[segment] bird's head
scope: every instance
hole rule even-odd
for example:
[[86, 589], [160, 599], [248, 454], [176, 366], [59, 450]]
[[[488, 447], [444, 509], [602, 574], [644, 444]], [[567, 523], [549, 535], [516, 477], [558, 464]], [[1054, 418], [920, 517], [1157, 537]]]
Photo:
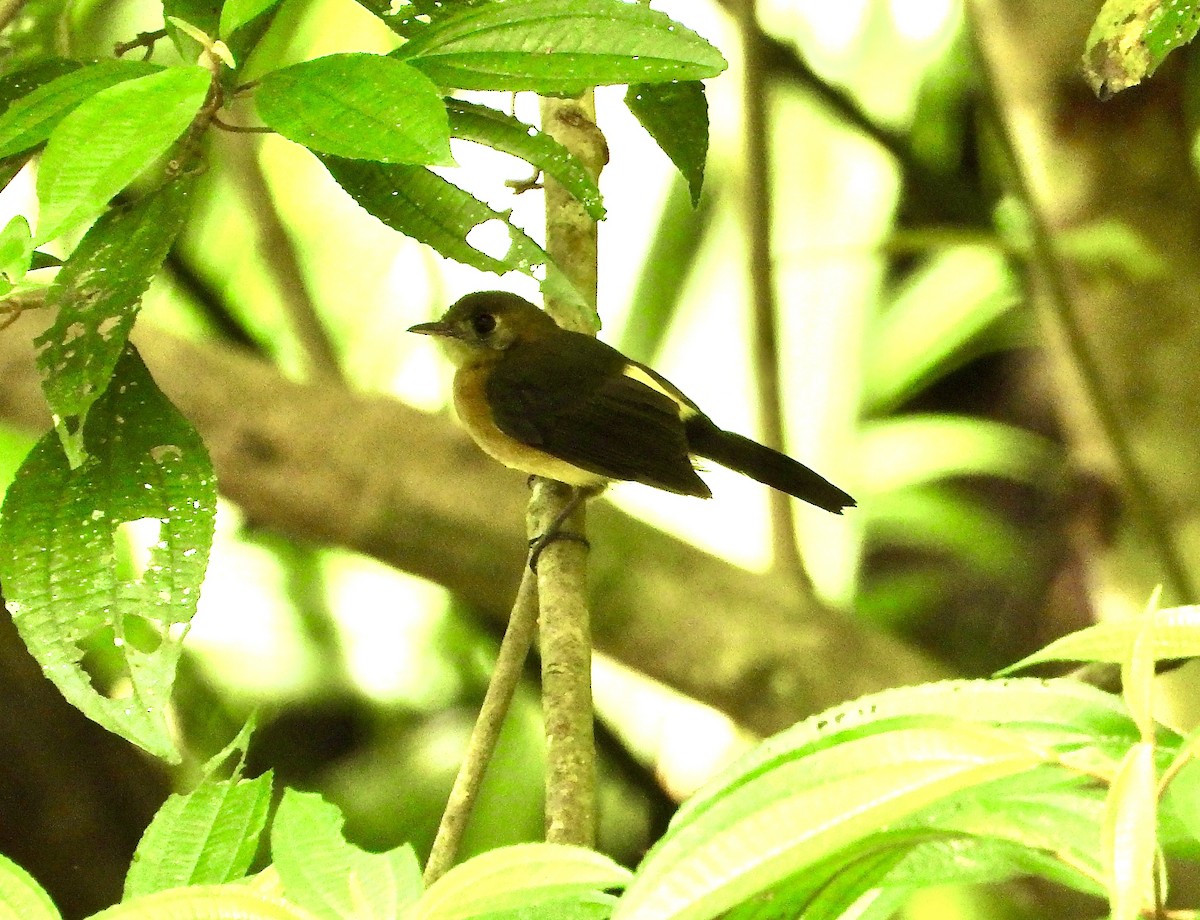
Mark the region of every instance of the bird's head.
[[450, 358], [459, 366], [497, 361], [507, 349], [520, 342], [534, 340], [559, 328], [551, 317], [533, 304], [517, 295], [500, 291], [470, 293], [453, 304], [439, 320], [410, 327], [409, 332], [436, 336], [442, 341]]

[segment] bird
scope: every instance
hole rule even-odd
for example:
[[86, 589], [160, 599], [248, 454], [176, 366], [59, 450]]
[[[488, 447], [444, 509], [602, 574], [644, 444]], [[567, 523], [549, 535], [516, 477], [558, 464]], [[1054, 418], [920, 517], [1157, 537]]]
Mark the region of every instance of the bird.
[[511, 468], [576, 487], [579, 495], [594, 495], [613, 481], [632, 481], [681, 495], [711, 498], [711, 490], [696, 471], [696, 460], [709, 460], [836, 515], [857, 504], [850, 495], [808, 467], [778, 451], [717, 426], [698, 406], [663, 376], [594, 337], [561, 328], [548, 313], [518, 295], [500, 290], [470, 293], [454, 303], [439, 320], [412, 326], [408, 331], [438, 337], [456, 368], [452, 386], [455, 409], [467, 432], [484, 452]]

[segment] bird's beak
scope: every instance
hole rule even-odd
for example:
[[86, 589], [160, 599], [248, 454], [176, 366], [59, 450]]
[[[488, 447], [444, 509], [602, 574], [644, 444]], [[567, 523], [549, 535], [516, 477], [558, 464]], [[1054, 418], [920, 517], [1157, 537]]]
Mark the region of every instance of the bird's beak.
[[452, 329], [445, 323], [441, 321], [435, 321], [412, 326], [407, 331], [414, 333], [446, 337], [450, 337], [454, 334]]

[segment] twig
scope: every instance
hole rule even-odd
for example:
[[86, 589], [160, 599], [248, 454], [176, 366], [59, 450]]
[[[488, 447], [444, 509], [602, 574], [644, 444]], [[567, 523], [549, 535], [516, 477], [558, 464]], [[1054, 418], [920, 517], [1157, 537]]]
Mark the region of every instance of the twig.
[[226, 147], [231, 176], [240, 187], [243, 199], [256, 221], [264, 264], [273, 276], [285, 310], [289, 316], [293, 331], [305, 352], [313, 379], [342, 381], [343, 374], [333, 345], [323, 324], [315, 303], [304, 281], [304, 275], [294, 243], [278, 210], [260, 163], [256, 143], [250, 138], [239, 135], [230, 135]]
[[118, 43], [114, 46], [114, 56], [119, 57], [138, 47], [146, 47], [146, 53], [143, 59], [148, 61], [152, 56], [156, 42], [168, 34], [166, 28], [149, 32], [142, 32], [130, 41]]
[[532, 643], [538, 618], [537, 579], [533, 572], [526, 566], [482, 704], [437, 831], [424, 874], [425, 885], [430, 885], [454, 864], [488, 765], [494, 752]]
[[1078, 313], [1077, 306], [1062, 269], [1062, 261], [1031, 186], [1010, 124], [1006, 119], [979, 24], [978, 2], [967, 5], [968, 30], [977, 60], [981, 61], [982, 87], [987, 104], [997, 124], [996, 137], [1010, 173], [1015, 193], [1027, 210], [1032, 240], [1032, 257], [1046, 285], [1049, 302], [1097, 421], [1111, 451], [1128, 497], [1130, 508], [1159, 558], [1165, 579], [1181, 604], [1197, 601], [1200, 597], [1172, 533], [1168, 516], [1157, 494], [1143, 472], [1098, 362], [1091, 350]]
[[[755, 0], [742, 0], [737, 9], [743, 48], [743, 78], [744, 146], [746, 162], [744, 210], [748, 224], [749, 266], [753, 316], [752, 357], [765, 443], [779, 450], [784, 450], [783, 395], [780, 381], [779, 334], [774, 287], [774, 265], [771, 253], [771, 212], [768, 101], [769, 87], [762, 61], [762, 35], [757, 22]], [[808, 596], [812, 595], [812, 586], [797, 547], [794, 505], [790, 495], [774, 490], [768, 490], [774, 559]]]
[[0, 321], [0, 331], [4, 330], [15, 323], [28, 310], [41, 308], [46, 305], [44, 294], [41, 290], [11, 294], [0, 301], [0, 316], [4, 316]]
[[[577, 541], [556, 541], [545, 548], [538, 565], [544, 717], [547, 741], [546, 832], [547, 841], [593, 846], [596, 820], [595, 753], [592, 723], [590, 616], [586, 601], [586, 545]], [[597, 272], [597, 228], [576, 199], [549, 177], [545, 178], [547, 251], [588, 303], [595, 304]], [[607, 159], [607, 147], [595, 121], [594, 98], [590, 92], [576, 99], [541, 99], [542, 129], [582, 161], [596, 178]], [[559, 484], [541, 480], [536, 483], [527, 518], [530, 538], [539, 535], [570, 501], [570, 491]], [[580, 320], [551, 301], [547, 306], [560, 324], [581, 330]], [[582, 535], [585, 516], [582, 506], [567, 522], [566, 527]]]

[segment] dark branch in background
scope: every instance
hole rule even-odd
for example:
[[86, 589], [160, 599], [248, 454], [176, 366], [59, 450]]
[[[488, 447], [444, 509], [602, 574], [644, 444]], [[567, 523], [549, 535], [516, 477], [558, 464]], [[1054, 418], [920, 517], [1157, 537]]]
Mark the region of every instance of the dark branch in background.
[[[792, 80], [805, 89], [824, 107], [839, 120], [872, 140], [894, 157], [902, 175], [905, 200], [918, 206], [921, 212], [912, 216], [921, 221], [928, 215], [930, 220], [975, 225], [989, 224], [990, 212], [988, 200], [974, 181], [967, 180], [960, 174], [936, 169], [916, 155], [906, 135], [882, 125], [864, 110], [850, 93], [829, 83], [814, 71], [795, 46], [760, 31], [759, 50], [763, 69], [774, 76]], [[718, 0], [721, 6], [735, 16], [745, 0]]]
[[258, 156], [258, 143], [254, 138], [238, 135], [225, 135], [223, 144], [228, 171], [258, 232], [262, 263], [273, 280], [292, 328], [306, 356], [309, 370], [313, 378], [340, 381], [344, 379], [336, 353], [311, 294], [304, 281], [304, 272], [293, 241], [277, 208]]
[[967, 4], [968, 29], [980, 67], [987, 106], [997, 129], [995, 133], [1016, 196], [1023, 203], [1031, 233], [1033, 262], [1046, 286], [1048, 299], [1095, 417], [1110, 449], [1129, 500], [1129, 506], [1145, 537], [1152, 543], [1167, 582], [1179, 603], [1193, 603], [1200, 599], [1179, 546], [1172, 533], [1170, 518], [1159, 496], [1138, 462], [1129, 434], [1104, 379], [1104, 375], [1087, 341], [1072, 292], [1063, 272], [1063, 264], [1025, 170], [1025, 164], [995, 85], [994, 63], [990, 60], [977, 2]]
[[[742, 0], [737, 12], [743, 48], [743, 125], [745, 162], [744, 181], [745, 197], [743, 209], [747, 223], [750, 285], [752, 301], [752, 358], [764, 443], [780, 451], [786, 451], [780, 376], [779, 331], [776, 305], [772, 251], [772, 229], [769, 97], [770, 87], [762, 62], [762, 33], [758, 26], [755, 0]], [[797, 546], [793, 497], [773, 489], [768, 490], [774, 562], [795, 579], [797, 586], [811, 598], [812, 586]]]
[[193, 262], [176, 246], [169, 254], [164, 266], [168, 280], [194, 308], [204, 321], [211, 327], [218, 338], [260, 357], [270, 357], [270, 352], [265, 343], [257, 340], [240, 318], [231, 310], [227, 299], [209, 280], [199, 273]]

